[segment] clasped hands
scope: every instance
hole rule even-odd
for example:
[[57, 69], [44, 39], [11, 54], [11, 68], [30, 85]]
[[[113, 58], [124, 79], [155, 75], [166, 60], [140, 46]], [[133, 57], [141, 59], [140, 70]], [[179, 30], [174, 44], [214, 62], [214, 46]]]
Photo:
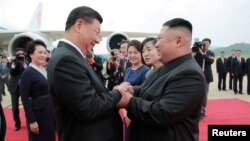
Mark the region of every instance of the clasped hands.
[[129, 82], [125, 82], [121, 83], [121, 84], [114, 87], [114, 89], [116, 89], [121, 93], [122, 97], [118, 103], [117, 102], [117, 107], [120, 108], [126, 108], [128, 104], [130, 99], [131, 99], [132, 96], [133, 98], [133, 92], [134, 94], [133, 88], [130, 84]]

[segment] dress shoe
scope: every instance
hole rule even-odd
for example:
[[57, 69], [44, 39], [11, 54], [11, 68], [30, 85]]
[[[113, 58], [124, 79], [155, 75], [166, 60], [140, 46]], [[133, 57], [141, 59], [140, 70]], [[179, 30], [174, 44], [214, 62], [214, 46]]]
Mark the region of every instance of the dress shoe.
[[20, 130], [20, 126], [16, 126], [14, 130], [16, 131]]
[[239, 94], [243, 94], [245, 93], [239, 92]]

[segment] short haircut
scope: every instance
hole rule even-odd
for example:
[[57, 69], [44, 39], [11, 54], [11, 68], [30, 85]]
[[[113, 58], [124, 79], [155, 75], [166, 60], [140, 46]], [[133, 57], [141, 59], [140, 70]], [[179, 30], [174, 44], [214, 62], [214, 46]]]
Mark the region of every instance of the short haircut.
[[163, 24], [163, 26], [167, 26], [171, 28], [182, 27], [183, 27], [187, 28], [190, 32], [191, 34], [192, 32], [192, 24], [188, 21], [184, 19], [180, 18], [175, 18], [173, 19], [168, 21]]
[[240, 52], [242, 51], [240, 50], [235, 50]]
[[46, 45], [43, 41], [39, 40], [32, 40], [34, 41], [30, 41], [27, 46], [26, 51], [27, 55], [27, 59], [30, 63], [32, 61], [30, 57], [31, 54], [33, 54], [37, 45], [41, 45], [44, 46], [45, 50], [46, 49]]
[[20, 51], [24, 51], [24, 49], [20, 47], [19, 47], [18, 48], [17, 47], [15, 51], [17, 52]]
[[210, 45], [211, 43], [211, 39], [209, 38], [204, 38], [202, 41], [202, 42], [207, 41], [208, 41]]
[[141, 53], [144, 47], [147, 42], [152, 42], [152, 43], [154, 46], [156, 42], [156, 38], [152, 37], [149, 37], [145, 38], [142, 42], [141, 51]]
[[222, 53], [224, 53], [224, 51], [219, 52]]
[[2, 58], [3, 60], [4, 58], [8, 59], [7, 56], [3, 55]]
[[122, 40], [120, 43], [120, 45], [125, 43], [129, 44], [129, 41], [127, 40]]
[[78, 7], [72, 10], [69, 15], [67, 19], [65, 28], [66, 32], [72, 25], [74, 25], [77, 20], [80, 19], [84, 20], [87, 23], [92, 23], [94, 18], [95, 19], [97, 19], [101, 24], [103, 21], [103, 20], [100, 14], [95, 10], [89, 7], [85, 6], [82, 6]]

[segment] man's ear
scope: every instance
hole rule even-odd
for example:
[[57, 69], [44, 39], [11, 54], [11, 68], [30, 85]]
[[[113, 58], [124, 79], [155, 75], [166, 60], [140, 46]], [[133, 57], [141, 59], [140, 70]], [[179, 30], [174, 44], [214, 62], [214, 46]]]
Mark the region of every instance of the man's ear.
[[76, 21], [74, 25], [74, 27], [78, 34], [80, 32], [83, 24], [82, 25], [83, 21], [79, 19], [77, 20]]

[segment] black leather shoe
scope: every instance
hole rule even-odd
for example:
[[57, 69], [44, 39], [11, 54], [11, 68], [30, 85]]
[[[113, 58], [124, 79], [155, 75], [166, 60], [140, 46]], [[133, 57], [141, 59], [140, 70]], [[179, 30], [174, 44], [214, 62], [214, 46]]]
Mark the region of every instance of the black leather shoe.
[[20, 126], [16, 126], [14, 130], [16, 131], [20, 130]]

